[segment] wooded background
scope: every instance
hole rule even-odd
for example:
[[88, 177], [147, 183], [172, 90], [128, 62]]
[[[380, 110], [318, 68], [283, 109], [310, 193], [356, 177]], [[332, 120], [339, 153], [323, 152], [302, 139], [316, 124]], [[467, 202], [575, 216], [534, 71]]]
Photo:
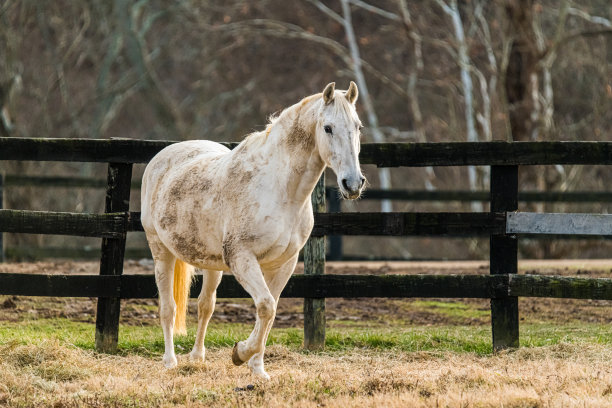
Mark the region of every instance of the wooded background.
[[[3, 0], [0, 5], [0, 136], [158, 139], [169, 140], [208, 139], [219, 141], [240, 141], [247, 133], [264, 128], [268, 116], [335, 81], [341, 90], [353, 79], [361, 89], [358, 110], [365, 126], [362, 142], [400, 141], [577, 140], [612, 140], [612, 5], [609, 0], [572, 1], [496, 0], [465, 1], [445, 0], [361, 0], [167, 1], [155, 0], [71, 1]], [[347, 254], [440, 259], [487, 258], [487, 240], [370, 238], [345, 238]], [[364, 165], [364, 171], [372, 187], [424, 190], [488, 190], [488, 167], [423, 168], [382, 170]], [[612, 171], [604, 166], [523, 167], [520, 172], [520, 191], [609, 191]], [[104, 190], [14, 187], [5, 192], [5, 208], [103, 212]], [[612, 245], [605, 241], [522, 241], [521, 254], [525, 257], [608, 257]], [[78, 163], [1, 162], [0, 171], [8, 174], [61, 175], [106, 178], [106, 166]], [[345, 203], [346, 211], [488, 211], [487, 203], [375, 202]], [[9, 235], [6, 245], [99, 246], [99, 240], [43, 236]], [[574, 204], [520, 204], [523, 210], [558, 212], [609, 212], [608, 203]], [[132, 209], [139, 209], [139, 191], [132, 190]], [[135, 247], [144, 243], [142, 234], [129, 239]], [[135, 180], [142, 174], [142, 167], [135, 168]]]

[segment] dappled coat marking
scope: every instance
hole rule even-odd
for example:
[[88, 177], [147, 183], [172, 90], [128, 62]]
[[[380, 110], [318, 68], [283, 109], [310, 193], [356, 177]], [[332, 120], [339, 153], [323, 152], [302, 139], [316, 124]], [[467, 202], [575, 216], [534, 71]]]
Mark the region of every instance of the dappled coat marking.
[[203, 271], [203, 288], [198, 300], [198, 328], [191, 359], [198, 361], [204, 360], [204, 340], [207, 324], [214, 309], [217, 287], [221, 280], [222, 271], [230, 271], [253, 298], [257, 312], [255, 327], [248, 339], [237, 343], [231, 358], [236, 365], [247, 362], [253, 373], [264, 378], [270, 378], [264, 370], [263, 357], [266, 340], [274, 319], [279, 296], [295, 267], [299, 251], [306, 242], [314, 223], [310, 196], [326, 165], [336, 172], [340, 192], [344, 198], [358, 198], [365, 180], [361, 173], [358, 160], [360, 122], [355, 109], [358, 90], [352, 81], [348, 91], [336, 91], [333, 82], [320, 94], [313, 95], [286, 109], [268, 125], [265, 131], [251, 134], [232, 151], [215, 142], [201, 140], [176, 143], [160, 151], [151, 161], [144, 172], [142, 188], [142, 222], [155, 262], [155, 273], [160, 299], [160, 316], [165, 342], [164, 364], [171, 368], [177, 365], [173, 342], [173, 331], [185, 332], [185, 312], [192, 270], [195, 266]]

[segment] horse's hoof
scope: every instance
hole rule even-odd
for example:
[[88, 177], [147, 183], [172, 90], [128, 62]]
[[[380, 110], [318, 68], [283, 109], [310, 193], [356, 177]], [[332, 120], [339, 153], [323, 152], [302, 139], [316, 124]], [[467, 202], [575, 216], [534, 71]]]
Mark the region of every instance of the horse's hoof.
[[163, 361], [164, 365], [167, 369], [171, 369], [176, 367], [178, 363], [178, 362], [175, 356], [171, 356], [167, 357], [165, 355], [162, 361]]
[[270, 380], [271, 377], [270, 376], [265, 370], [261, 369], [256, 369], [258, 370], [252, 370], [252, 374], [263, 380]]
[[203, 362], [205, 359], [205, 354], [200, 352], [192, 351], [189, 355], [189, 359], [194, 362]]
[[238, 342], [236, 342], [233, 348], [232, 355], [232, 361], [234, 365], [239, 366], [243, 364], [244, 362], [245, 361], [241, 360], [238, 354]]

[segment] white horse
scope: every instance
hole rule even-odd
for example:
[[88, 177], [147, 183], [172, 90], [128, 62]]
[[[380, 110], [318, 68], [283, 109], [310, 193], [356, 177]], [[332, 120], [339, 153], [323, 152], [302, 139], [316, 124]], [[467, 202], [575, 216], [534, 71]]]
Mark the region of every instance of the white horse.
[[268, 125], [265, 131], [251, 134], [233, 150], [211, 141], [189, 141], [173, 144], [159, 152], [145, 168], [142, 186], [142, 222], [155, 263], [155, 273], [160, 302], [160, 318], [165, 340], [164, 365], [169, 368], [177, 366], [173, 342], [173, 329], [184, 334], [186, 306], [193, 267], [203, 269], [203, 285], [198, 300], [198, 326], [194, 347], [190, 354], [192, 360], [203, 361], [206, 328], [214, 309], [217, 288], [222, 278], [222, 271], [231, 271], [238, 281], [253, 298], [256, 306], [256, 321], [254, 329], [247, 340], [236, 343], [232, 353], [232, 362], [237, 365], [246, 362], [255, 375], [268, 379], [263, 362], [265, 344], [274, 319], [279, 296], [295, 268], [299, 251], [304, 245], [312, 230], [314, 221], [310, 195], [327, 165], [334, 170], [342, 197], [353, 199], [359, 197], [365, 181], [359, 166], [360, 134], [361, 124], [355, 109], [358, 91], [352, 81], [347, 91], [336, 91], [334, 82], [327, 85], [322, 93], [313, 95], [286, 109]]

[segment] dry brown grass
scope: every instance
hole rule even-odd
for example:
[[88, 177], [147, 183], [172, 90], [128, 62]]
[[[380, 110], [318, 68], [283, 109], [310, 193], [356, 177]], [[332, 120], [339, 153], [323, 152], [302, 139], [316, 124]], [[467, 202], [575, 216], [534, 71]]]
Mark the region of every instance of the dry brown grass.
[[256, 382], [245, 367], [235, 367], [230, 363], [230, 348], [209, 350], [205, 365], [191, 364], [181, 357], [177, 369], [164, 370], [160, 361], [135, 355], [121, 356], [102, 355], [50, 341], [37, 345], [8, 344], [0, 347], [0, 406], [73, 407], [132, 407], [199, 406], [334, 407], [369, 406], [408, 407], [612, 407], [612, 350], [607, 346], [565, 344], [482, 357], [467, 353], [436, 353], [351, 350], [347, 352], [307, 354], [292, 351], [282, 346], [270, 346], [267, 358], [268, 371], [274, 377], [267, 383]]

